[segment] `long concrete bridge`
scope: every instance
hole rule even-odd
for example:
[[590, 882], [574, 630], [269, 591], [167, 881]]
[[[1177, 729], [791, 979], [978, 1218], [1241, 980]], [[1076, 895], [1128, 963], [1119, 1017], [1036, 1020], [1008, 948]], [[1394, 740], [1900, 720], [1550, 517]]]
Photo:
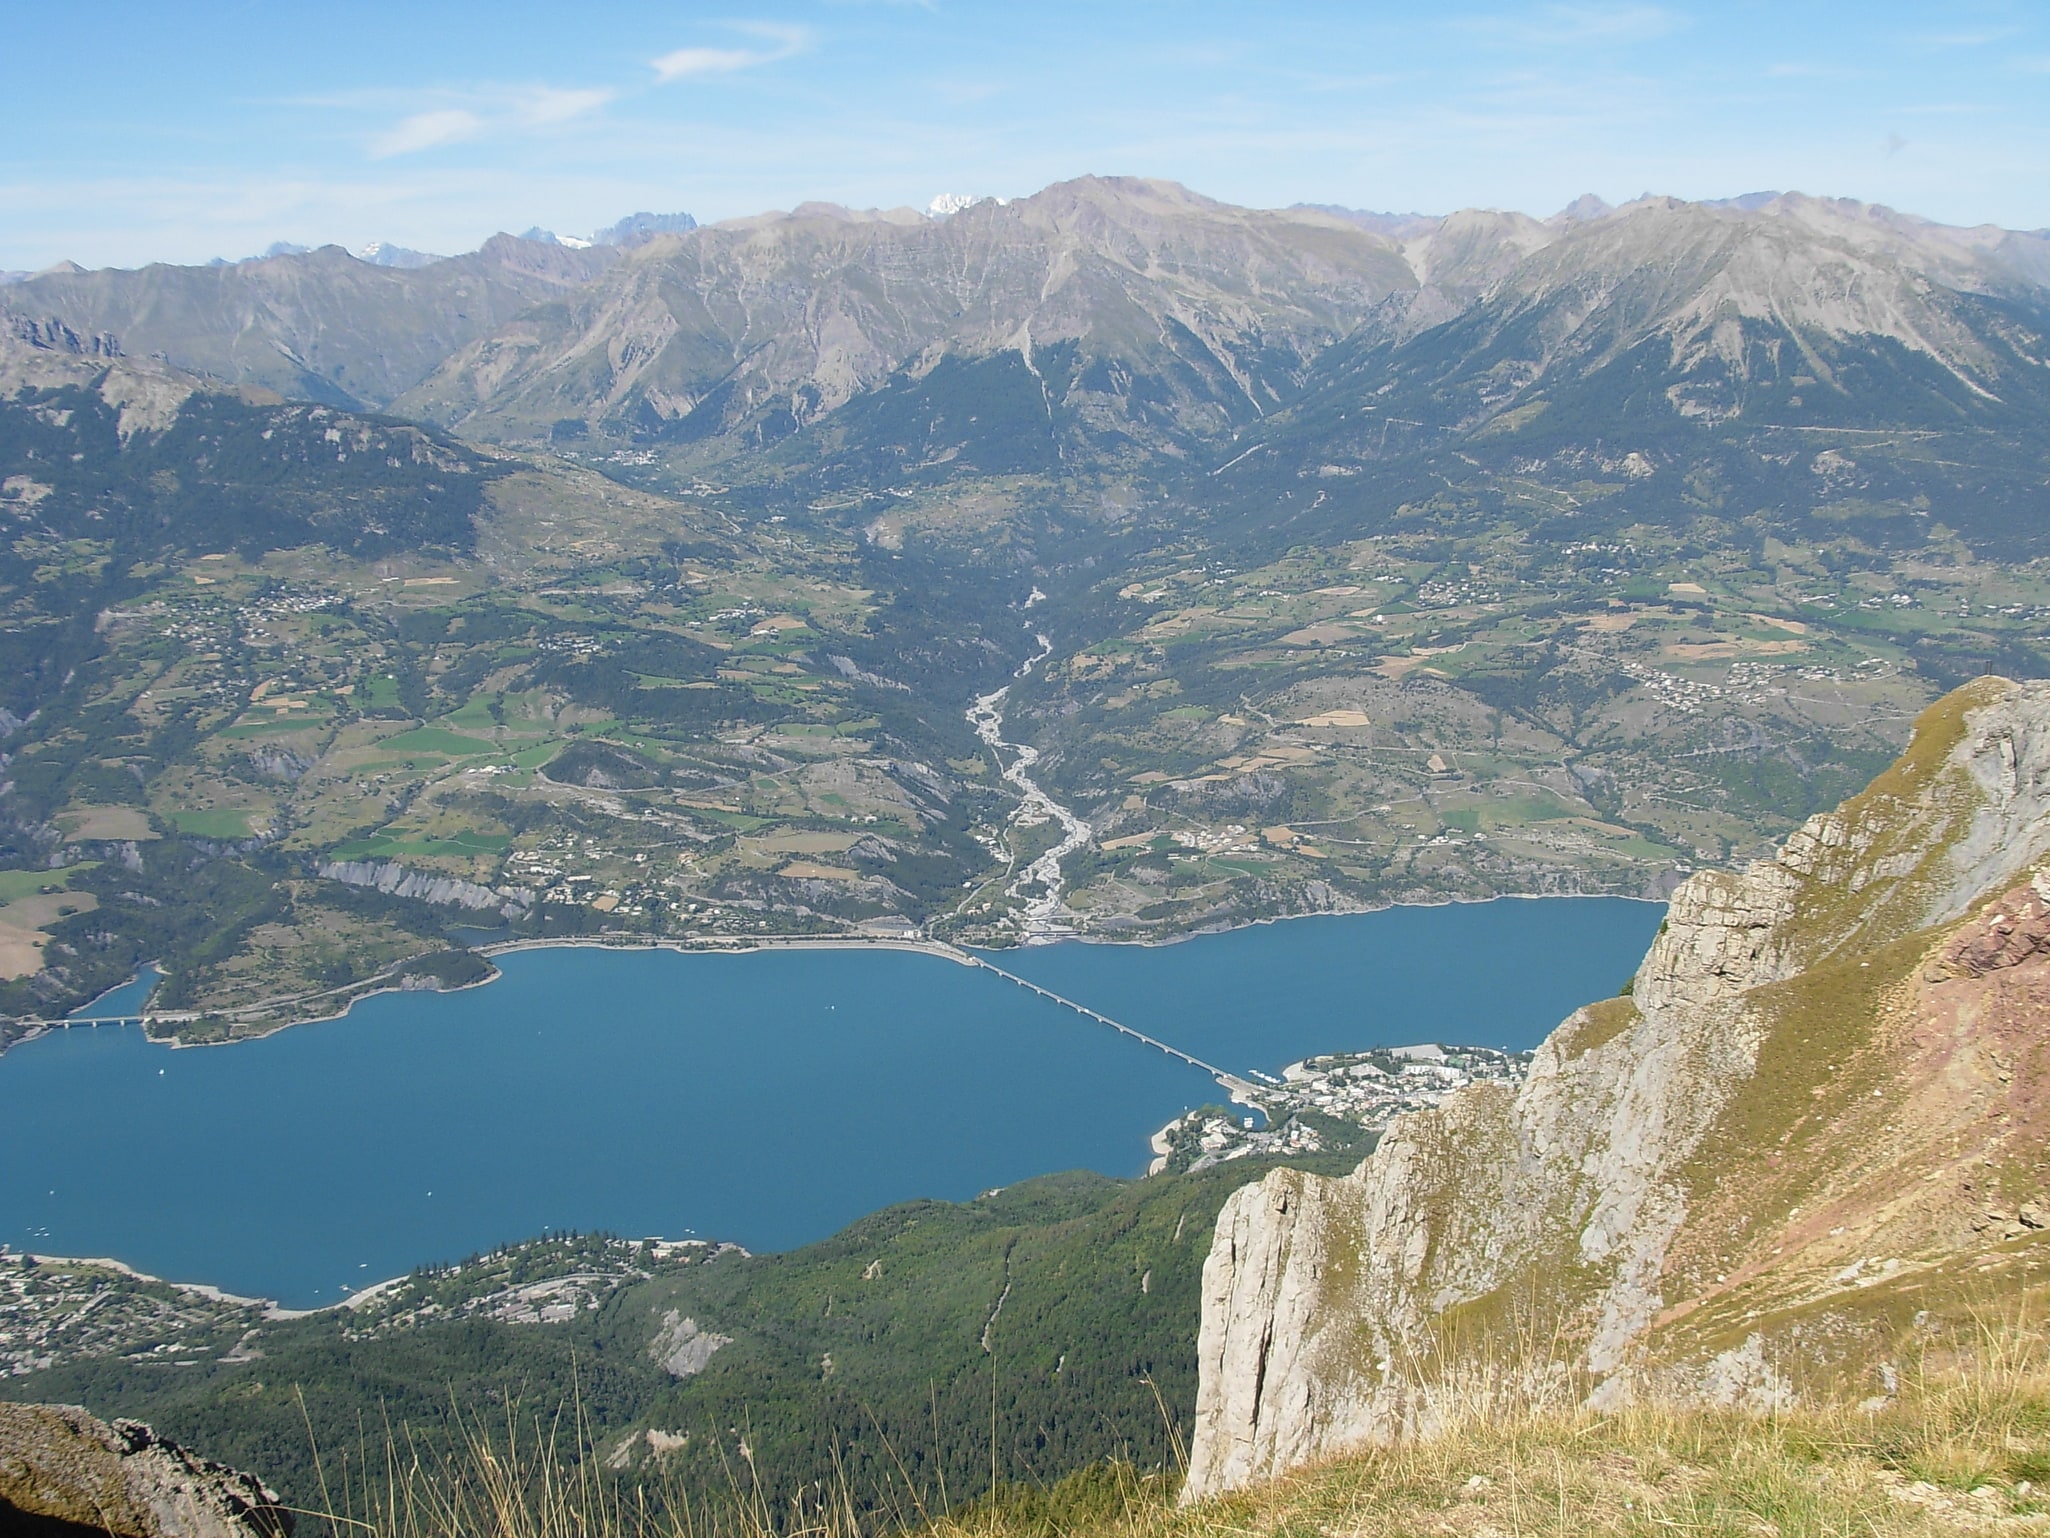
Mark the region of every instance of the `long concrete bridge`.
[[1260, 1086], [1082, 1004], [1000, 967], [970, 952], [956, 951], [955, 958], [982, 969], [1178, 1060], [1209, 1074], [1236, 1101], [1253, 1104], [1260, 1091]]
[[72, 1016], [52, 1018], [17, 1017], [15, 1023], [33, 1030], [66, 1029], [74, 1026], [129, 1025], [142, 1025], [188, 1023], [201, 1019], [202, 1015], [196, 1012], [150, 1012], [122, 1015], [90, 1016]]

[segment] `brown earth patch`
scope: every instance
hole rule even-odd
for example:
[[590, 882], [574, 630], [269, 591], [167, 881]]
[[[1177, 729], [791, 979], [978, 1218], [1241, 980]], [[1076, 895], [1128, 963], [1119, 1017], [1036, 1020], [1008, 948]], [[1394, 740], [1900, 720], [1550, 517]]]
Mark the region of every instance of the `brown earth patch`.
[[55, 819], [71, 838], [81, 840], [142, 841], [157, 839], [160, 835], [151, 827], [147, 814], [138, 808], [111, 806], [72, 807]]
[[1360, 633], [1351, 626], [1327, 622], [1302, 627], [1280, 637], [1280, 644], [1297, 647], [1322, 646], [1358, 639]]
[[73, 914], [94, 911], [97, 907], [97, 897], [90, 892], [37, 893], [0, 906], [0, 979], [12, 980], [37, 973], [44, 965], [43, 948], [50, 938], [46, 927]]

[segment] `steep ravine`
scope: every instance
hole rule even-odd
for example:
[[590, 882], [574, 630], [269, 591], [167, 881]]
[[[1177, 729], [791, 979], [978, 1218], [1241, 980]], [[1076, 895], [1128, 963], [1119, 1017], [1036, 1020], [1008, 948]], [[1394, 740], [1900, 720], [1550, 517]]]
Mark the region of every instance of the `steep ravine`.
[[1808, 1396], [1887, 1396], [1905, 1358], [1989, 1299], [2022, 1298], [2050, 1284], [2050, 1204], [2038, 1206], [2050, 1107], [2050, 873], [2050, 684], [1981, 679], [1930, 707], [1905, 755], [1865, 792], [1793, 833], [1774, 860], [1689, 879], [1626, 996], [1582, 1008], [1550, 1036], [1521, 1088], [1479, 1087], [1398, 1122], [1367, 1161], [1339, 1180], [1282, 1169], [1234, 1194], [1220, 1215], [1204, 1276], [1198, 1413], [1186, 1497], [1210, 1496], [1345, 1447], [1426, 1432], [1480, 1394], [1616, 1405], [1643, 1394], [1764, 1407]]

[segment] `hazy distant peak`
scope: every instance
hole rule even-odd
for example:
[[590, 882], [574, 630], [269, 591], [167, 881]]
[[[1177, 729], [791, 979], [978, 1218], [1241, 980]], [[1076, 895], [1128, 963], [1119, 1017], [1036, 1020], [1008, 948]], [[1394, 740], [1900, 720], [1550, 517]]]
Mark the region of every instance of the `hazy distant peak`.
[[801, 203], [784, 217], [793, 220], [830, 220], [836, 222], [856, 224], [918, 224], [924, 222], [924, 216], [919, 211], [903, 207], [884, 209], [855, 209], [828, 201], [813, 200]]
[[1702, 205], [1672, 195], [1658, 194], [1647, 191], [1612, 209], [1611, 214], [1618, 216], [1631, 216], [1647, 212], [1670, 212], [1701, 208]]
[[376, 241], [352, 253], [360, 260], [375, 266], [405, 269], [414, 269], [447, 259], [440, 255], [422, 252], [388, 242]]
[[516, 238], [540, 244], [554, 245], [577, 250], [588, 249], [593, 245], [592, 241], [573, 236], [559, 236], [554, 232], [535, 225], [522, 233]]
[[1336, 204], [1316, 203], [1298, 203], [1290, 206], [1287, 212], [1314, 212], [1337, 218], [1358, 227], [1399, 242], [1428, 234], [1437, 229], [1442, 222], [1442, 216], [1416, 213], [1391, 213], [1356, 209]]
[[1778, 191], [1759, 191], [1724, 199], [1706, 200], [1703, 206], [1718, 209], [1727, 209], [1745, 212], [1758, 212], [1789, 195]]
[[1052, 206], [1127, 204], [1174, 210], [1233, 208], [1219, 200], [1205, 196], [1172, 179], [1092, 174], [1053, 183], [1023, 201], [1027, 205]]
[[590, 244], [626, 248], [643, 244], [659, 235], [688, 233], [698, 228], [698, 221], [688, 212], [660, 214], [640, 210], [627, 216], [610, 226], [593, 233]]
[[1554, 224], [1572, 224], [1592, 222], [1607, 216], [1615, 211], [1614, 207], [1595, 193], [1589, 192], [1583, 194], [1565, 206], [1547, 222]]
[[309, 254], [312, 248], [305, 245], [282, 240], [273, 242], [262, 251], [256, 259], [269, 259], [285, 256]]

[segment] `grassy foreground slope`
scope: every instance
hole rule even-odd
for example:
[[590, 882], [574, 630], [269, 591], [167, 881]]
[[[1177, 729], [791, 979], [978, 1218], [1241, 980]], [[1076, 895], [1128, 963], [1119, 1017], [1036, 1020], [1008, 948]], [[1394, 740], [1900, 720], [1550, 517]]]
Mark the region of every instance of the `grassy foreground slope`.
[[[2041, 1532], [2050, 1522], [2050, 1368], [2042, 1336], [2011, 1317], [1987, 1319], [1971, 1341], [1933, 1348], [1884, 1403], [1772, 1413], [1644, 1407], [1609, 1416], [1559, 1412], [1477, 1396], [1454, 1426], [1429, 1439], [1333, 1460], [1272, 1484], [1198, 1506], [1176, 1507], [1173, 1474], [1142, 1474], [1127, 1464], [1102, 1464], [1051, 1485], [1009, 1484], [991, 1497], [947, 1511], [906, 1498], [879, 1529], [953, 1538], [1486, 1538], [1512, 1534], [1660, 1538], [1696, 1533], [1741, 1538], [1914, 1538], [1926, 1534]], [[879, 1528], [826, 1487], [821, 1498], [797, 1506], [771, 1502], [740, 1479], [720, 1498], [656, 1512], [630, 1492], [593, 1483], [561, 1460], [561, 1448], [492, 1431], [480, 1418], [454, 1460], [428, 1464], [390, 1444], [391, 1464], [354, 1486], [331, 1485], [324, 1511], [347, 1512], [346, 1521], [301, 1526], [403, 1538], [764, 1538], [771, 1532], [850, 1538]]]
[[2043, 1483], [2050, 1474], [2050, 1382], [2038, 1338], [1991, 1328], [1970, 1360], [1936, 1365], [1885, 1406], [1781, 1413], [1642, 1408], [1611, 1416], [1509, 1412], [1481, 1401], [1463, 1423], [1433, 1439], [1332, 1461], [1238, 1496], [1176, 1510], [1146, 1481], [1075, 1483], [1043, 1493], [1021, 1492], [935, 1524], [949, 1538], [1036, 1538], [1052, 1532], [1115, 1538], [1280, 1538], [1316, 1533], [1336, 1538], [1566, 1534], [1668, 1538], [1679, 1533], [1782, 1538], [1852, 1534], [1876, 1538], [1937, 1533], [2041, 1531], [2050, 1521]]
[[545, 1239], [414, 1278], [359, 1307], [279, 1320], [122, 1277], [31, 1273], [28, 1307], [9, 1310], [0, 1276], [0, 1330], [21, 1331], [69, 1316], [84, 1322], [51, 1337], [0, 1383], [0, 1399], [83, 1404], [100, 1416], [141, 1418], [181, 1443], [262, 1475], [299, 1507], [319, 1507], [324, 1489], [380, 1464], [386, 1435], [439, 1465], [478, 1427], [551, 1427], [581, 1478], [658, 1509], [720, 1503], [740, 1484], [779, 1509], [836, 1489], [870, 1521], [974, 1498], [1002, 1480], [1047, 1485], [1112, 1459], [1153, 1470], [1174, 1469], [1194, 1412], [1200, 1273], [1219, 1206], [1259, 1166], [1247, 1161], [1194, 1174], [1124, 1182], [1080, 1171], [1026, 1181], [967, 1203], [909, 1202], [869, 1216], [827, 1241], [782, 1255], [657, 1255], [615, 1239]]

